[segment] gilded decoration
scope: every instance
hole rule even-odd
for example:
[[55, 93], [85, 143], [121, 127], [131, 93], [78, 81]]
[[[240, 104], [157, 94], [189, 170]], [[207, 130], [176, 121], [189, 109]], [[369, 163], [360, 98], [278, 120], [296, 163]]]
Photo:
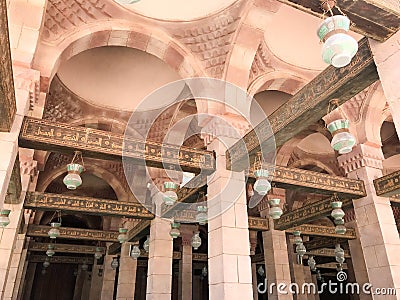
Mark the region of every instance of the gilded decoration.
[[179, 164], [184, 171], [195, 172], [205, 171], [210, 173], [215, 170], [214, 152], [193, 149], [185, 147], [181, 147], [150, 141], [144, 142], [140, 140], [126, 137], [122, 135], [95, 129], [87, 128], [60, 123], [55, 123], [43, 120], [25, 117], [22, 127], [19, 139], [20, 146], [42, 150], [62, 150], [66, 151], [81, 150], [85, 156], [94, 156], [98, 158], [117, 159], [124, 155], [125, 158], [136, 160], [146, 160], [147, 165], [154, 167], [165, 167], [169, 166], [173, 168]]
[[[342, 68], [328, 67], [305, 86], [284, 104], [247, 134], [243, 137], [246, 147], [242, 147], [242, 143], [238, 142], [226, 151], [227, 161], [227, 168], [239, 171], [245, 167], [245, 163], [250, 155], [252, 161], [255, 155], [260, 149], [260, 145], [268, 145], [271, 141], [272, 136], [275, 139], [276, 147], [279, 147], [292, 138], [326, 115], [328, 105], [330, 100], [338, 98], [339, 106], [363, 90], [374, 82], [378, 80], [378, 74], [367, 39], [363, 38], [359, 43], [359, 49], [356, 55], [350, 64]], [[272, 128], [273, 136], [271, 133]]]
[[147, 209], [139, 203], [131, 203], [112, 200], [100, 199], [78, 196], [72, 196], [60, 194], [56, 194], [35, 192], [28, 192], [26, 196], [24, 206], [25, 208], [47, 210], [56, 210], [78, 212], [101, 215], [110, 215], [123, 216], [131, 218], [139, 218], [150, 219], [155, 218], [153, 214], [149, 213]]

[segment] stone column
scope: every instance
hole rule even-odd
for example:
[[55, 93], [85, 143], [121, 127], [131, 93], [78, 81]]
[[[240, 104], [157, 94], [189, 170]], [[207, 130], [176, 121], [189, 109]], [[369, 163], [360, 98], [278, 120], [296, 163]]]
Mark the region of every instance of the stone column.
[[400, 59], [400, 50], [399, 46], [400, 40], [400, 32], [398, 32], [389, 39], [383, 43], [372, 40], [369, 40], [374, 59], [387, 102], [388, 102], [398, 136], [400, 137], [400, 88], [396, 79], [400, 78], [400, 68], [398, 67]]
[[181, 226], [182, 248], [182, 258], [180, 261], [180, 267], [179, 290], [179, 299], [181, 300], [192, 299], [192, 252], [191, 239], [195, 230], [195, 226], [186, 225]]
[[102, 269], [102, 266], [97, 264], [97, 262], [96, 261], [92, 268], [92, 273], [91, 286], [89, 296], [89, 300], [97, 300], [99, 299], [101, 295], [102, 285], [102, 281], [104, 274], [101, 275], [103, 276], [99, 276], [99, 270]]
[[130, 249], [131, 243], [124, 243], [121, 248], [121, 254], [120, 261], [118, 282], [117, 293], [117, 300], [134, 300], [135, 290], [136, 276], [137, 264], [137, 260], [130, 257]]
[[[305, 276], [304, 270], [304, 266], [303, 265], [298, 263], [297, 260], [297, 255], [294, 251], [294, 239], [293, 235], [289, 235], [287, 239], [288, 247], [288, 252], [289, 262], [291, 274], [292, 282], [296, 283], [299, 286], [300, 290], [302, 285], [307, 282]], [[293, 299], [298, 300], [307, 300], [309, 295], [304, 295], [300, 293], [300, 294], [293, 295]]]
[[80, 300], [82, 296], [82, 293], [84, 282], [86, 278], [87, 271], [82, 270], [80, 265], [79, 267], [78, 265], [78, 273], [76, 279], [75, 287], [74, 291], [73, 300]]
[[146, 300], [171, 300], [172, 280], [173, 245], [173, 238], [169, 235], [170, 227], [170, 221], [165, 220], [157, 217], [151, 221], [149, 253], [148, 264], [148, 274], [147, 281]]
[[25, 238], [25, 234], [18, 234], [16, 242], [14, 247], [7, 278], [6, 286], [2, 300], [8, 300], [13, 298], [14, 288], [15, 285], [17, 280], [17, 275], [19, 268], [20, 262], [23, 266], [23, 260], [21, 263], [21, 259], [23, 252], [23, 247]]
[[[369, 281], [367, 272], [366, 265], [364, 258], [360, 238], [360, 233], [358, 230], [357, 223], [356, 223], [354, 210], [347, 210], [345, 217], [345, 226], [349, 228], [353, 228], [356, 232], [357, 239], [352, 240], [348, 240], [349, 247], [353, 268], [355, 279], [357, 283], [363, 284]], [[363, 300], [371, 300], [373, 296], [361, 292], [359, 296], [358, 294], [358, 299]]]
[[111, 263], [113, 259], [113, 255], [109, 255], [107, 254], [104, 258], [103, 282], [102, 286], [101, 295], [101, 300], [108, 300], [113, 299], [114, 288], [114, 284], [116, 275], [116, 270], [115, 270], [111, 267]]
[[[360, 234], [360, 244], [368, 275], [369, 281], [374, 288], [396, 288], [397, 295], [400, 295], [400, 240], [389, 198], [377, 197], [373, 184], [374, 179], [382, 176], [382, 162], [384, 158], [380, 147], [366, 144], [360, 144], [355, 147], [351, 153], [344, 155], [338, 157], [339, 163], [344, 169], [348, 177], [362, 179], [365, 184], [367, 196], [353, 201], [357, 229]], [[372, 299], [399, 299], [400, 296], [379, 296], [375, 295]]]
[[[266, 276], [268, 280], [268, 285], [275, 284], [271, 294], [269, 289], [268, 292], [268, 300], [274, 299], [285, 300], [293, 299], [293, 295], [289, 293], [286, 294], [278, 292], [277, 287], [279, 284], [288, 286], [283, 290], [287, 292], [289, 291], [288, 287], [291, 282], [290, 270], [287, 244], [285, 231], [279, 231], [273, 229], [274, 222], [270, 218], [270, 230], [263, 232], [263, 240], [266, 269]], [[283, 205], [285, 198], [285, 190], [273, 188], [268, 197], [281, 199], [281, 205]], [[265, 197], [259, 206], [261, 216], [268, 218], [269, 206]]]
[[22, 295], [21, 299], [25, 300], [29, 300], [31, 299], [31, 295], [35, 273], [37, 265], [37, 263], [28, 263], [27, 269], [24, 282], [22, 291]]
[[256, 263], [252, 263], [252, 272], [253, 290], [253, 300], [258, 300], [258, 291], [257, 286], [258, 288], [257, 275], [257, 265]]

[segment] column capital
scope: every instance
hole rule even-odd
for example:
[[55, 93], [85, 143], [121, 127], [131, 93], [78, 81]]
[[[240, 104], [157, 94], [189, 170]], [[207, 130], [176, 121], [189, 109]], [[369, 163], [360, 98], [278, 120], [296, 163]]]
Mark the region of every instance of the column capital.
[[346, 175], [356, 170], [364, 167], [368, 167], [381, 170], [383, 167], [382, 163], [384, 159], [383, 153], [381, 147], [377, 145], [373, 144], [359, 144], [354, 147], [352, 152], [350, 153], [339, 156], [338, 159], [339, 164], [345, 171]]

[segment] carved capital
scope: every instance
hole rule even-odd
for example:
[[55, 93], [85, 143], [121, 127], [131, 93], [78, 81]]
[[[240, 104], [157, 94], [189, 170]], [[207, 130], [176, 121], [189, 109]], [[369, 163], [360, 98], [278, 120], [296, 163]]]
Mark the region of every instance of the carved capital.
[[338, 159], [339, 164], [344, 170], [346, 174], [348, 174], [356, 170], [364, 167], [368, 167], [378, 169], [383, 169], [382, 162], [384, 158], [382, 150], [379, 146], [373, 145], [364, 144], [360, 144], [353, 148], [353, 152], [339, 156]]

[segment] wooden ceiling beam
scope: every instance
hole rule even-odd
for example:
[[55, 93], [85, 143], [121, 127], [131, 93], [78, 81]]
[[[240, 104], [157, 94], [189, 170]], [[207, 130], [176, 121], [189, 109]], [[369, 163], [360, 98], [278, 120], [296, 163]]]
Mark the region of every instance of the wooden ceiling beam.
[[347, 101], [373, 83], [379, 78], [369, 44], [367, 39], [363, 38], [359, 43], [359, 48], [357, 53], [350, 64], [342, 68], [337, 68], [329, 66], [274, 112], [248, 133], [239, 141], [226, 151], [227, 163], [227, 168], [236, 171], [241, 171], [252, 166], [255, 157], [262, 147], [264, 149], [273, 149], [272, 145], [276, 145], [276, 149], [286, 142], [317, 122], [326, 115], [330, 101], [336, 99], [340, 105]]
[[213, 151], [198, 150], [186, 147], [180, 147], [163, 143], [149, 141], [145, 141], [110, 132], [68, 124], [53, 122], [47, 120], [25, 117], [23, 121], [18, 143], [21, 147], [40, 150], [71, 153], [77, 150], [81, 151], [84, 156], [103, 159], [116, 160], [121, 160], [122, 155], [133, 163], [145, 160], [147, 166], [161, 168], [174, 168], [179, 167], [184, 171], [198, 173], [202, 172], [208, 174], [215, 171], [215, 161]]
[[24, 208], [39, 210], [58, 210], [70, 212], [76, 212], [99, 215], [110, 215], [141, 219], [153, 219], [154, 215], [147, 210], [141, 203], [124, 202], [113, 200], [92, 198], [88, 197], [66, 195], [62, 194], [58, 194], [35, 192], [27, 192], [24, 204]]
[[90, 265], [94, 264], [94, 258], [92, 257], [87, 257], [67, 256], [55, 256], [49, 257], [45, 255], [31, 255], [28, 257], [28, 261], [32, 263], [42, 263], [47, 259], [49, 259], [49, 262], [53, 264], [85, 264], [83, 263], [90, 264]]
[[[312, 221], [317, 220], [330, 215], [332, 210], [331, 203], [335, 198], [329, 196], [329, 198], [309, 204], [292, 211], [283, 214], [280, 219], [276, 220], [274, 224], [274, 228], [278, 230], [285, 230], [308, 223]], [[346, 208], [352, 206], [352, 199], [345, 199], [340, 201], [344, 202], [342, 208]]]
[[383, 197], [389, 197], [394, 198], [390, 200], [394, 202], [399, 202], [400, 200], [398, 199], [400, 192], [400, 171], [397, 171], [390, 174], [381, 177], [376, 179], [373, 181], [376, 192], [377, 195]]
[[357, 238], [355, 230], [352, 228], [347, 228], [347, 230], [345, 234], [337, 234], [335, 231], [335, 227], [324, 226], [320, 225], [308, 224], [304, 224], [299, 226], [298, 226], [286, 230], [286, 233], [292, 233], [297, 230], [301, 232], [301, 235], [310, 236], [317, 236], [333, 238], [338, 238], [351, 240]]
[[[104, 255], [106, 252], [106, 248], [104, 247], [90, 246], [86, 245], [66, 244], [52, 243], [55, 252], [58, 253], [75, 253], [93, 255], [95, 254], [97, 248], [99, 248], [101, 253]], [[28, 249], [29, 251], [38, 252], [47, 252], [49, 243], [44, 243], [32, 242], [32, 240], [29, 244]]]
[[[370, 38], [382, 42], [389, 38], [400, 29], [400, 8], [397, 2], [397, 7], [389, 1], [359, 0], [357, 1], [350, 0], [338, 0], [337, 4], [344, 14], [346, 14], [352, 22], [351, 30]], [[319, 17], [322, 22], [323, 13], [320, 0], [277, 0], [280, 2], [286, 4], [309, 14]], [[334, 10], [335, 14], [338, 13], [336, 7]]]
[[[120, 233], [113, 231], [108, 231], [88, 229], [62, 227], [59, 228], [60, 234], [59, 239], [85, 240], [101, 241], [110, 242], [117, 242], [117, 238]], [[32, 237], [49, 237], [48, 232], [51, 228], [50, 226], [29, 224], [26, 235]]]

